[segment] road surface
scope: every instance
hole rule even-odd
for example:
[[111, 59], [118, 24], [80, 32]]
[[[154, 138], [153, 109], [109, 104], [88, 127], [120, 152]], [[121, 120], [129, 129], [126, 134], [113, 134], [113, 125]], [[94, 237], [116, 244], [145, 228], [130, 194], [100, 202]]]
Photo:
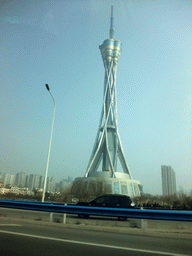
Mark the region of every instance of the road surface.
[[192, 255], [192, 244], [190, 239], [184, 239], [152, 237], [142, 235], [134, 235], [109, 232], [86, 230], [81, 229], [81, 227], [75, 228], [68, 228], [62, 225], [54, 223], [54, 224], [44, 222], [32, 221], [28, 222], [16, 219], [9, 220], [11, 219], [0, 217], [0, 256], [9, 255], [25, 255], [29, 256], [34, 255], [36, 256], [41, 255], [51, 256], [58, 255], [56, 256], [65, 255], [77, 255], [79, 256], [84, 255], [89, 255], [93, 256], [97, 255], [113, 256], [130, 255], [173, 255], [178, 256], [185, 255]]

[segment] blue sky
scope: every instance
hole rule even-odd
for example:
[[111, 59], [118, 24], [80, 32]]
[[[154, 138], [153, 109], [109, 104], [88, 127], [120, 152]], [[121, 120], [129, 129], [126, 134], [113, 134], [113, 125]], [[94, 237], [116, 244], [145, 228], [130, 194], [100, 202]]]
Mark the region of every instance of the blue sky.
[[56, 101], [56, 112], [49, 170], [49, 176], [53, 176], [57, 180], [70, 176], [74, 178], [80, 176], [84, 176], [92, 150], [99, 123], [103, 97], [104, 69], [98, 46], [108, 39], [111, 2], [114, 4], [114, 39], [122, 41], [122, 50], [117, 69], [117, 102], [119, 131], [125, 155], [132, 174], [133, 178], [140, 180], [146, 193], [161, 194], [161, 165], [171, 165], [176, 173], [177, 189], [187, 191], [192, 190], [192, 163], [191, 138], [192, 132], [191, 116], [192, 52], [192, 2], [183, 0], [160, 0], [132, 1], [120, 0], [116, 1], [86, 0], [45, 0], [38, 1], [24, 0], [0, 1], [0, 68], [1, 72], [0, 85], [0, 172], [15, 174], [20, 171], [44, 175], [45, 171], [52, 118], [53, 106], [51, 98], [45, 87], [47, 82]]

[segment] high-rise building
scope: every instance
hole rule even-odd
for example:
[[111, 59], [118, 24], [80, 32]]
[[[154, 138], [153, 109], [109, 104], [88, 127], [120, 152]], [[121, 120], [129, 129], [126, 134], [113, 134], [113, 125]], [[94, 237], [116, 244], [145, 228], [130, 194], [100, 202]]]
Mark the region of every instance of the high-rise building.
[[0, 171], [0, 181], [1, 183], [4, 179], [4, 176]]
[[33, 191], [33, 189], [40, 188], [40, 175], [30, 174], [29, 177], [28, 186], [30, 191]]
[[22, 188], [23, 187], [25, 187], [26, 183], [26, 174], [22, 172], [21, 173], [17, 173], [16, 176], [15, 181], [15, 185]]
[[26, 175], [25, 187], [28, 188], [29, 188], [29, 175]]
[[113, 19], [113, 5], [111, 8], [111, 14], [109, 35], [109, 39], [107, 39], [99, 46], [105, 70], [104, 79], [104, 93], [101, 116], [95, 142], [84, 178], [76, 178], [73, 185], [72, 190], [77, 191], [77, 186], [82, 191], [89, 193], [88, 189], [102, 191], [107, 187], [107, 190], [114, 194], [123, 194], [133, 196], [139, 196], [141, 183], [137, 180], [133, 180], [130, 170], [126, 161], [118, 129], [117, 120], [116, 90], [116, 74], [118, 61], [120, 56], [122, 43], [118, 40], [114, 40]]
[[15, 183], [15, 175], [9, 174], [5, 174], [4, 177], [4, 181], [3, 181], [5, 185], [14, 185]]
[[43, 188], [44, 186], [44, 176], [40, 176], [39, 188]]
[[55, 192], [55, 181], [52, 177], [48, 177], [47, 179], [47, 183], [46, 190], [48, 192]]
[[161, 168], [162, 184], [162, 194], [165, 196], [170, 195], [174, 195], [176, 192], [176, 180], [175, 173], [171, 166], [162, 165]]
[[28, 180], [28, 187], [31, 192], [35, 187], [34, 185], [35, 183], [35, 175], [34, 174], [30, 174]]

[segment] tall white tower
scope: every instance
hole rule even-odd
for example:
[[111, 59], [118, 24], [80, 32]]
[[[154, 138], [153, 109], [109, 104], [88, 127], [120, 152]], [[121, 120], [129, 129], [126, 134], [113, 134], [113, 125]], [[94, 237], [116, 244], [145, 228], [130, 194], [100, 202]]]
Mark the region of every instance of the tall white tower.
[[103, 44], [99, 46], [101, 53], [105, 70], [104, 89], [104, 96], [101, 116], [98, 130], [95, 143], [88, 167], [85, 176], [86, 177], [93, 173], [97, 171], [99, 165], [102, 160], [102, 171], [111, 171], [111, 177], [116, 177], [118, 157], [120, 161], [124, 172], [129, 177], [127, 178], [132, 179], [123, 151], [118, 129], [117, 120], [116, 90], [116, 73], [117, 65], [121, 50], [121, 42], [113, 39], [114, 30], [113, 29], [113, 5], [111, 8], [111, 24], [109, 34], [110, 39], [106, 39]]
[[[88, 189], [88, 181], [94, 178], [95, 183], [97, 178], [104, 179], [106, 184], [108, 184], [111, 189], [111, 193], [124, 194], [129, 195], [136, 196], [140, 195], [140, 190], [141, 186], [139, 181], [133, 180], [127, 163], [124, 154], [122, 145], [119, 134], [117, 120], [116, 88], [116, 76], [117, 66], [119, 58], [121, 51], [121, 42], [113, 39], [114, 32], [113, 27], [113, 6], [111, 6], [111, 14], [109, 35], [109, 39], [106, 39], [99, 47], [101, 54], [104, 66], [105, 71], [104, 80], [104, 93], [102, 109], [100, 121], [99, 126], [97, 133], [95, 142], [90, 159], [84, 178], [81, 178], [81, 182], [87, 182], [86, 189]], [[118, 165], [118, 160], [120, 163], [123, 171], [117, 170]], [[102, 165], [101, 171], [98, 171], [100, 165]], [[80, 178], [78, 178], [79, 183], [80, 185]], [[77, 178], [75, 181], [77, 182]]]

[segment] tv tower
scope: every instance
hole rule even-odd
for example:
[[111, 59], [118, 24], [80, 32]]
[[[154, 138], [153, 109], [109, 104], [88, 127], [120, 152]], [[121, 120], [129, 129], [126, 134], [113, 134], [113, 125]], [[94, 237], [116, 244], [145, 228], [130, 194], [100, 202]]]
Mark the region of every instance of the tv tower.
[[[114, 40], [113, 17], [113, 4], [111, 7], [111, 15], [110, 22], [109, 39], [106, 39], [99, 47], [101, 54], [104, 66], [105, 71], [104, 80], [104, 93], [102, 109], [100, 121], [97, 133], [95, 142], [90, 159], [84, 178], [77, 178], [81, 182], [85, 181], [88, 182], [91, 178], [95, 178], [95, 183], [97, 179], [104, 179], [106, 183], [110, 183], [112, 193], [132, 195], [132, 196], [136, 196], [140, 195], [140, 191], [141, 185], [139, 181], [133, 180], [127, 163], [125, 157], [118, 129], [117, 118], [116, 91], [116, 74], [117, 66], [119, 58], [121, 51], [121, 47], [122, 43], [118, 40]], [[123, 172], [117, 171], [118, 161], [119, 159]], [[101, 171], [97, 171], [101, 163], [102, 166]]]
[[85, 176], [86, 178], [91, 172], [96, 172], [102, 159], [102, 171], [112, 171], [112, 177], [116, 177], [117, 165], [118, 156], [121, 163], [124, 173], [128, 174], [129, 178], [132, 179], [124, 154], [118, 130], [117, 121], [116, 91], [116, 72], [118, 60], [121, 52], [121, 42], [113, 39], [114, 32], [113, 27], [113, 6], [111, 6], [111, 18], [109, 34], [110, 39], [106, 39], [99, 47], [102, 57], [105, 70], [104, 89], [104, 95], [102, 111], [98, 130], [95, 143], [88, 167]]

